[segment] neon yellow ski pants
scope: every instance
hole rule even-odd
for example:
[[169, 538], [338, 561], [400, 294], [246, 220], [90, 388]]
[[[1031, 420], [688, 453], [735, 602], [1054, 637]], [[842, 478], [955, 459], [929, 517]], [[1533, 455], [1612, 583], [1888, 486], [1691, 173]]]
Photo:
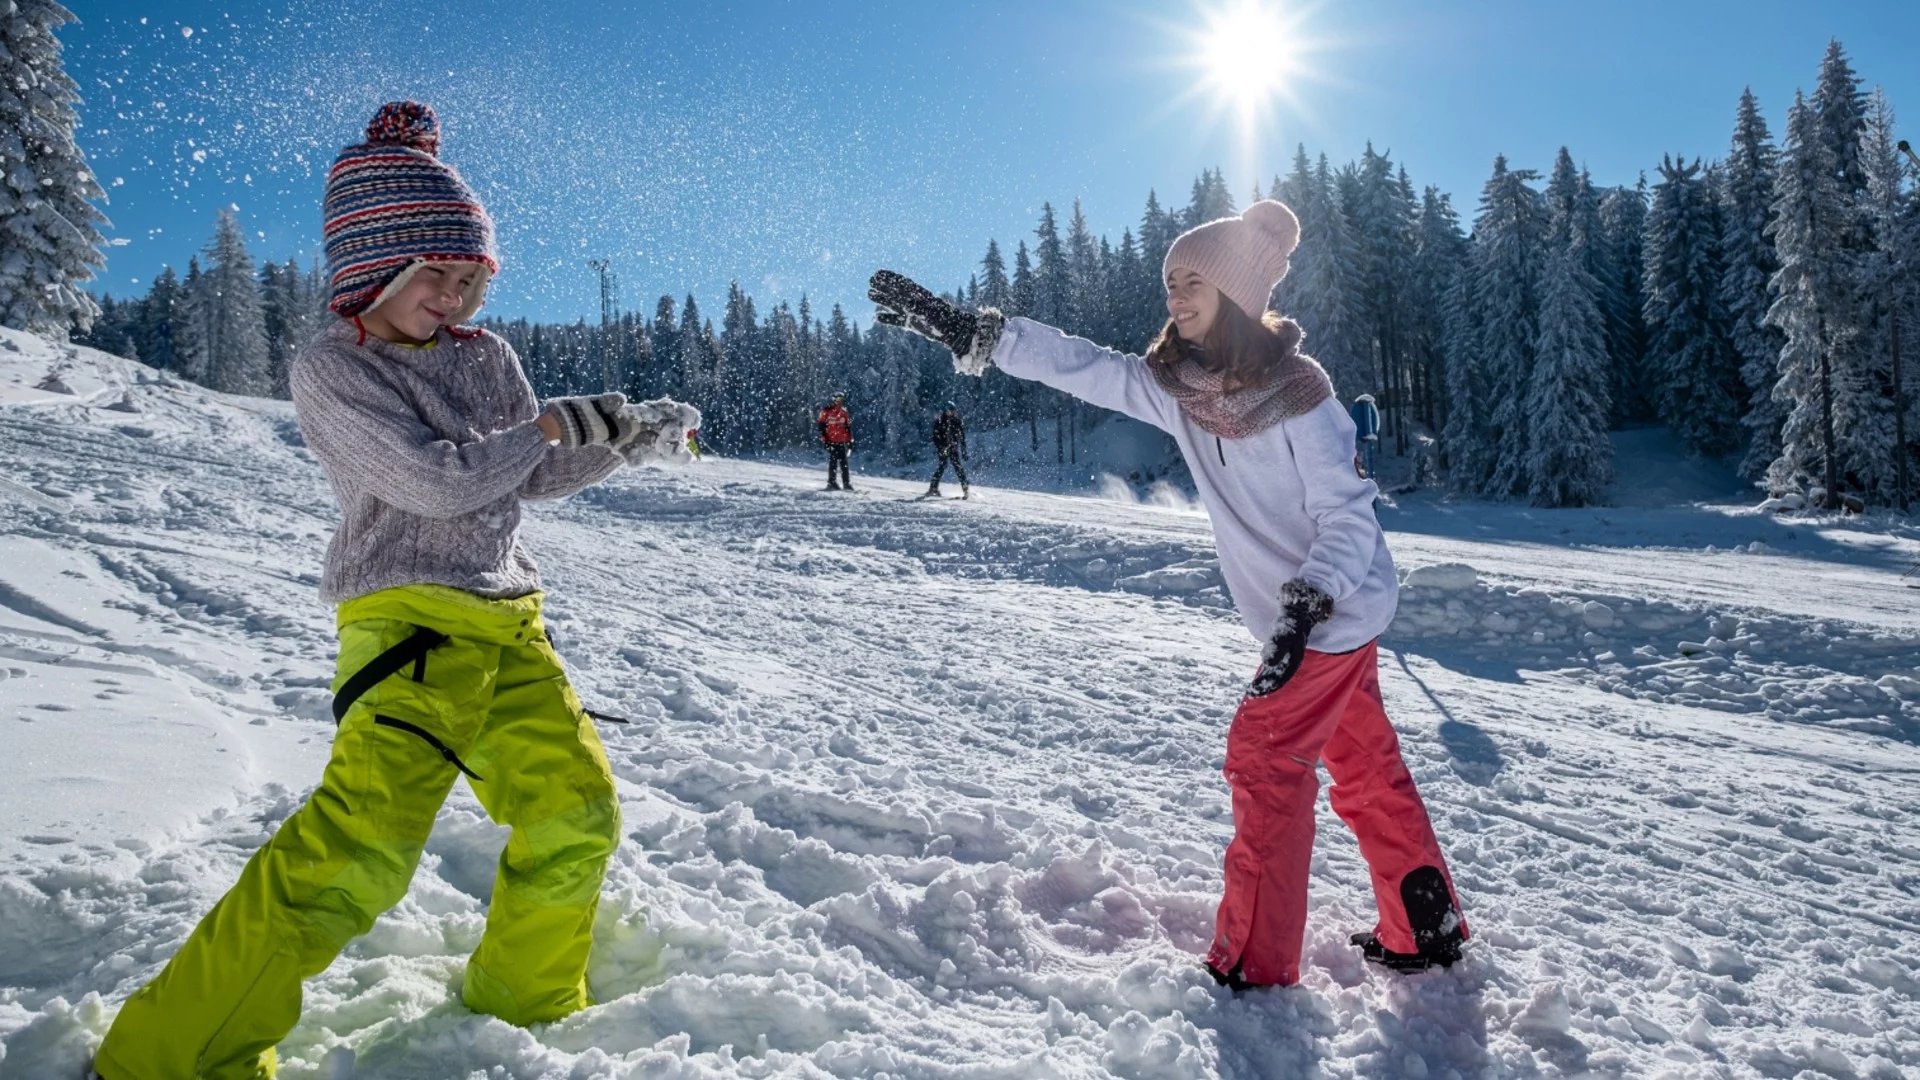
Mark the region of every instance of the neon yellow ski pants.
[[341, 949], [404, 896], [438, 811], [463, 765], [487, 813], [513, 831], [499, 864], [484, 936], [466, 969], [462, 996], [468, 1007], [519, 1024], [555, 1020], [588, 1004], [585, 973], [598, 893], [620, 826], [607, 758], [543, 631], [539, 595], [496, 601], [440, 586], [408, 586], [370, 594], [341, 605], [338, 693], [351, 675], [425, 626], [448, 636], [423, 659], [378, 682], [352, 705], [340, 726], [320, 786], [249, 861], [236, 884], [202, 921], [157, 978], [125, 1003], [98, 1053], [95, 1068], [105, 1080], [257, 1080], [272, 1073], [270, 1050], [297, 1024], [302, 981], [325, 970]]

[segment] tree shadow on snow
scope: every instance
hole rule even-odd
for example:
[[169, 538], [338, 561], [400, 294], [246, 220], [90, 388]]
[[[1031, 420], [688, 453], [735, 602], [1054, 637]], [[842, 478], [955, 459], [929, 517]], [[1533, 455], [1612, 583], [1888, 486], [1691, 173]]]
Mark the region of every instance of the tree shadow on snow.
[[1454, 771], [1468, 782], [1477, 786], [1488, 786], [1502, 770], [1505, 763], [1496, 743], [1483, 731], [1475, 725], [1461, 721], [1427, 683], [1409, 665], [1404, 653], [1396, 649], [1391, 651], [1406, 676], [1425, 694], [1443, 718], [1437, 733], [1449, 756]]

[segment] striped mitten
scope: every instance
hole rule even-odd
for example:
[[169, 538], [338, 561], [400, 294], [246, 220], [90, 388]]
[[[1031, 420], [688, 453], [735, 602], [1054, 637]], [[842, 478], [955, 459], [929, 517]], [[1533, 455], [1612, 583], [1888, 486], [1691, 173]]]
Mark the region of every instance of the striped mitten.
[[626, 401], [624, 394], [616, 393], [552, 398], [546, 404], [546, 410], [556, 418], [561, 434], [560, 445], [571, 448], [595, 445], [615, 445], [631, 437], [633, 433], [634, 421], [621, 413]]

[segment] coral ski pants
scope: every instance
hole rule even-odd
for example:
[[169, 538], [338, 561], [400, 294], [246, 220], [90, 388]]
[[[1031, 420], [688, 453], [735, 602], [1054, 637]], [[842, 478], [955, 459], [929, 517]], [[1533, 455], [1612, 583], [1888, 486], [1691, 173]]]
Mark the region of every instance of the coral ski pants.
[[[1331, 806], [1356, 835], [1371, 873], [1379, 920], [1374, 933], [1387, 950], [1417, 952], [1415, 930], [1422, 924], [1457, 924], [1458, 903], [1425, 807], [1401, 758], [1397, 738], [1383, 708], [1377, 672], [1377, 645], [1371, 643], [1349, 653], [1331, 654], [1309, 650], [1297, 675], [1274, 694], [1243, 699], [1230, 728], [1224, 771], [1231, 785], [1235, 833], [1225, 857], [1225, 886], [1208, 963], [1221, 973], [1238, 967], [1242, 978], [1256, 986], [1297, 983], [1308, 904], [1308, 885], [1318, 787], [1316, 763], [1324, 763], [1332, 779]], [[1443, 883], [1445, 896], [1422, 896], [1421, 882]]]
[[618, 811], [607, 759], [543, 631], [540, 594], [498, 601], [439, 586], [409, 586], [376, 592], [341, 605], [338, 692], [355, 672], [423, 627], [448, 636], [419, 661], [371, 686], [345, 713], [320, 785], [246, 865], [238, 881], [204, 918], [161, 973], [122, 1007], [96, 1058], [96, 1070], [107, 1080], [254, 1080], [272, 1069], [271, 1050], [299, 1021], [302, 979], [322, 972], [345, 946], [404, 896], [439, 808], [462, 770], [490, 816], [513, 829], [499, 863], [484, 935], [465, 970], [462, 998], [470, 1008], [519, 1024], [555, 1020], [587, 1004], [585, 973], [598, 894], [618, 833]]

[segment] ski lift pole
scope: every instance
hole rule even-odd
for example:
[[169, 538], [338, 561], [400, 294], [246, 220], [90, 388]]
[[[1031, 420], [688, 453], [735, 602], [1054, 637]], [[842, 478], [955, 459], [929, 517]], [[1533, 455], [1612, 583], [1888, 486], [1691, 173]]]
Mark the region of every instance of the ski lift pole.
[[1898, 142], [1897, 149], [1906, 155], [1916, 168], [1920, 168], [1920, 154], [1918, 156], [1908, 141], [1903, 139]]

